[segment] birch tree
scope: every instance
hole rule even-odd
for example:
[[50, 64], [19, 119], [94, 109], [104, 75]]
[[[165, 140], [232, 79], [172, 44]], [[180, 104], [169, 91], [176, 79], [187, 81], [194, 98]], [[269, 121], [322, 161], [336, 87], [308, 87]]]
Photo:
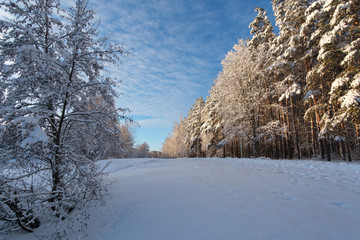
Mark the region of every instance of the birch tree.
[[260, 155], [259, 148], [260, 138], [258, 129], [261, 125], [260, 119], [261, 111], [261, 104], [264, 96], [263, 79], [256, 74], [260, 72], [258, 61], [260, 56], [254, 59], [252, 53], [249, 48], [243, 41], [239, 41], [227, 55], [225, 59], [222, 61], [223, 69], [218, 78], [216, 85], [221, 92], [219, 97], [220, 103], [220, 116], [223, 121], [224, 131], [225, 135], [231, 138], [237, 137], [246, 139], [252, 144], [253, 154], [256, 157]]
[[[77, 148], [80, 140], [86, 149], [92, 148], [94, 141], [91, 131], [99, 131], [104, 130], [108, 133], [118, 134], [118, 125], [108, 125], [117, 122], [123, 109], [116, 109], [114, 100], [116, 94], [113, 88], [117, 82], [104, 74], [104, 64], [118, 63], [125, 52], [121, 45], [110, 43], [107, 38], [100, 38], [97, 29], [100, 23], [94, 19], [94, 11], [87, 8], [87, 1], [79, 0], [69, 9], [63, 8], [58, 0], [17, 0], [2, 4], [4, 9], [15, 17], [11, 21], [1, 20], [0, 27], [3, 34], [0, 40], [1, 54], [0, 63], [1, 89], [0, 116], [1, 126], [0, 133], [1, 145], [0, 202], [1, 208], [0, 219], [10, 223], [10, 229], [16, 228], [16, 224], [23, 229], [30, 232], [40, 225], [39, 216], [50, 208], [57, 220], [62, 221], [76, 208], [81, 208], [87, 201], [101, 197], [104, 187], [102, 180], [103, 173], [89, 154], [82, 154]], [[105, 143], [110, 139], [100, 136]]]

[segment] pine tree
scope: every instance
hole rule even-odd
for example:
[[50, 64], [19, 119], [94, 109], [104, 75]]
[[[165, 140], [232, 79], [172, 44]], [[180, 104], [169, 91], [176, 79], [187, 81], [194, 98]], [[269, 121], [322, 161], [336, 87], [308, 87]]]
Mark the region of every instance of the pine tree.
[[[356, 146], [360, 150], [360, 86], [359, 71], [360, 43], [359, 39], [360, 29], [359, 23], [360, 9], [360, 1], [350, 0], [272, 0], [273, 8], [276, 18], [276, 23], [280, 30], [277, 36], [272, 32], [272, 26], [266, 15], [266, 11], [260, 8], [255, 9], [258, 13], [254, 20], [249, 26], [253, 35], [249, 42], [239, 41], [222, 62], [223, 68], [215, 81], [202, 111], [200, 135], [203, 150], [208, 156], [219, 155], [219, 148], [222, 147], [223, 156], [265, 156], [279, 158], [299, 158], [315, 156], [320, 153], [322, 158], [326, 157], [328, 161], [338, 152], [344, 159], [352, 160], [351, 152]], [[195, 125], [187, 124], [189, 132], [195, 129]]]
[[203, 123], [201, 117], [204, 105], [204, 101], [202, 97], [199, 97], [195, 102], [191, 109], [190, 109], [187, 117], [186, 126], [186, 135], [185, 142], [188, 147], [189, 151], [189, 156], [192, 157], [202, 157], [203, 155], [202, 150], [201, 131], [201, 127]]
[[222, 155], [218, 151], [219, 146], [218, 145], [220, 141], [224, 138], [223, 133], [223, 127], [221, 123], [221, 119], [217, 110], [218, 103], [216, 99], [216, 88], [212, 87], [209, 93], [210, 93], [206, 100], [202, 114], [203, 123], [201, 127], [202, 150], [206, 155], [207, 157], [220, 156]]
[[[357, 22], [359, 7], [357, 1], [334, 1], [325, 2], [321, 1], [314, 2], [307, 10], [307, 20], [303, 27], [303, 33], [307, 38], [312, 51], [308, 53], [312, 68], [306, 76], [307, 84], [308, 96], [311, 96], [312, 106], [307, 110], [306, 117], [314, 114], [316, 115], [319, 134], [325, 144], [325, 150], [327, 154], [327, 159], [330, 160], [330, 151], [329, 142], [334, 139], [339, 141], [341, 153], [344, 159], [346, 151], [351, 160], [349, 142], [355, 136], [349, 136], [354, 128], [354, 121], [358, 116], [356, 113], [359, 105], [356, 99], [359, 95], [356, 89], [356, 65], [358, 53], [356, 46], [357, 39], [359, 39], [359, 27], [353, 24]], [[354, 91], [352, 86], [355, 86]]]
[[266, 50], [268, 50], [269, 45], [273, 40], [276, 36], [273, 31], [273, 27], [268, 17], [267, 16], [267, 12], [262, 8], [255, 8], [255, 11], [258, 12], [258, 13], [254, 20], [250, 23], [249, 28], [251, 29], [250, 33], [252, 34], [252, 38], [249, 40], [248, 45], [250, 47], [257, 48], [262, 45], [265, 45]]
[[295, 144], [297, 158], [300, 158], [302, 154], [307, 149], [302, 149], [300, 139], [307, 139], [298, 133], [307, 131], [300, 131], [300, 128], [303, 124], [302, 117], [304, 110], [301, 103], [304, 93], [306, 70], [302, 57], [307, 52], [304, 48], [303, 40], [300, 35], [300, 27], [305, 20], [305, 11], [309, 4], [307, 0], [291, 0], [287, 1], [279, 0], [273, 0], [273, 8], [276, 18], [276, 23], [280, 30], [279, 35], [275, 39], [271, 50], [276, 58], [272, 67], [277, 79], [277, 88], [279, 96], [279, 103], [287, 109], [282, 113], [284, 121], [288, 126], [287, 139], [288, 158], [292, 158]]
[[[340, 56], [342, 61], [339, 65], [339, 73], [332, 82], [330, 94], [330, 103], [333, 107], [333, 114], [330, 119], [332, 132], [340, 135], [340, 141], [343, 137], [345, 140], [345, 146], [349, 161], [352, 161], [350, 145], [354, 138], [354, 123], [359, 124], [360, 102], [360, 85], [359, 81], [360, 77], [359, 64], [359, 59], [360, 53], [359, 49], [360, 45], [360, 28], [354, 24], [359, 21], [359, 5], [358, 1], [339, 1], [332, 16], [330, 23], [332, 29], [331, 33], [326, 33], [325, 36], [336, 36], [336, 44], [335, 48], [341, 52]], [[325, 52], [326, 55], [326, 44], [324, 44], [323, 48]], [[327, 40], [322, 38], [322, 43]], [[334, 132], [337, 128], [339, 133]]]
[[276, 113], [280, 107], [278, 103], [278, 92], [275, 92], [277, 80], [270, 68], [270, 66], [274, 63], [275, 59], [271, 53], [270, 49], [277, 35], [273, 31], [273, 26], [268, 18], [265, 10], [261, 8], [254, 9], [258, 12], [258, 14], [250, 25], [252, 37], [248, 43], [254, 58], [258, 61], [260, 71], [257, 73], [259, 78], [263, 79], [264, 96], [262, 104], [262, 125], [259, 129], [261, 135], [264, 143], [265, 152], [264, 153], [266, 156], [279, 158], [281, 152], [279, 148], [281, 140], [285, 137], [283, 133], [286, 132], [285, 124], [278, 119]]

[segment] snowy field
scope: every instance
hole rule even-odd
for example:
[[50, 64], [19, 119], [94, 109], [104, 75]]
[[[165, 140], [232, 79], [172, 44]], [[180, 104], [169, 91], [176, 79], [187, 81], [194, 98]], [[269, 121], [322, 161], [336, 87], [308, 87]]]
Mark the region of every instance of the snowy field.
[[[260, 239], [291, 240], [323, 240], [327, 239], [342, 240], [360, 240], [360, 163], [337, 163], [305, 160], [297, 161], [254, 159], [115, 159], [109, 167], [107, 181], [112, 182], [109, 188], [110, 194], [105, 205], [87, 209], [91, 214], [88, 224], [88, 239], [97, 240], [254, 240]], [[15, 235], [12, 239], [36, 239], [32, 234], [24, 233]], [[69, 239], [77, 239], [75, 234]], [[39, 229], [36, 234], [42, 234]]]

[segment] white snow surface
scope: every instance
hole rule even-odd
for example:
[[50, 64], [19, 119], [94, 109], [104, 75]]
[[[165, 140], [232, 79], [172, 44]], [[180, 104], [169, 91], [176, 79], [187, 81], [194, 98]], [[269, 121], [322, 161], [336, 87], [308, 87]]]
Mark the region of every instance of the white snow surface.
[[[91, 214], [88, 224], [88, 239], [97, 240], [146, 240], [266, 240], [276, 239], [309, 240], [360, 240], [360, 163], [328, 162], [309, 160], [229, 159], [212, 158], [210, 159], [114, 159], [107, 169], [108, 175], [106, 180], [112, 183], [109, 187], [110, 194], [105, 205], [87, 209]], [[21, 233], [10, 239], [37, 239], [30, 233]], [[76, 239], [76, 233], [69, 239]], [[108, 160], [101, 163], [105, 164]]]
[[357, 90], [353, 89], [350, 89], [345, 95], [340, 98], [341, 106], [343, 108], [347, 108], [352, 106], [356, 106], [360, 104], [360, 94]]

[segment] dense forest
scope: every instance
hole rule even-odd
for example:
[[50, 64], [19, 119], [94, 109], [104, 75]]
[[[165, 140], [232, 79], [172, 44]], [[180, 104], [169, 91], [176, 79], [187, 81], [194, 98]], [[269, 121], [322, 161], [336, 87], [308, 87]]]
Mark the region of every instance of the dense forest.
[[240, 40], [227, 54], [222, 63], [222, 69], [214, 83], [205, 102], [200, 96], [190, 109], [187, 116], [174, 124], [172, 132], [165, 141], [162, 148], [163, 154], [172, 157], [260, 157], [298, 159], [318, 156], [329, 161], [334, 158], [351, 161], [359, 157], [360, 145], [360, 38], [360, 2], [356, 0], [273, 0], [272, 4], [276, 22], [279, 32], [275, 33], [274, 28], [267, 16], [267, 12], [261, 8], [256, 8], [257, 15], [249, 26], [252, 37], [248, 41]]

